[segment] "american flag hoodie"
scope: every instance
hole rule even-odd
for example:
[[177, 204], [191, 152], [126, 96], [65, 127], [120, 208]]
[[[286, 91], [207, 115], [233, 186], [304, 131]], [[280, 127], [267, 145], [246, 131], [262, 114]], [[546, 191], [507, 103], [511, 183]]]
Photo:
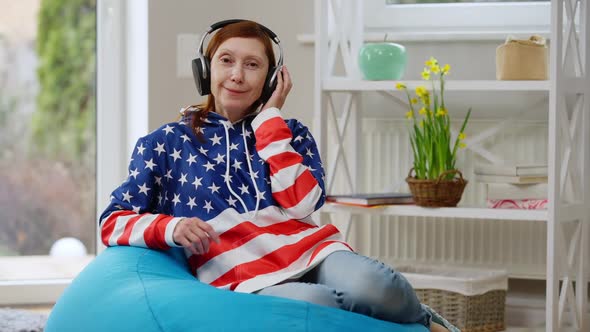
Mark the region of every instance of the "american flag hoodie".
[[101, 240], [107, 246], [136, 246], [160, 249], [179, 247], [172, 239], [174, 227], [184, 217], [196, 217], [210, 224], [220, 237], [220, 244], [212, 242], [208, 253], [196, 256], [184, 249], [191, 271], [199, 280], [219, 288], [243, 292], [253, 292], [302, 275], [319, 263], [332, 252], [350, 249], [334, 225], [317, 226], [309, 216], [325, 202], [324, 173], [315, 142], [307, 128], [296, 120], [284, 120], [277, 108], [270, 108], [232, 123], [217, 113], [210, 112], [200, 130], [206, 141], [200, 142], [189, 125], [195, 109], [187, 109], [179, 122], [169, 123], [139, 139], [133, 152], [127, 179], [112, 193], [111, 202], [100, 218]]

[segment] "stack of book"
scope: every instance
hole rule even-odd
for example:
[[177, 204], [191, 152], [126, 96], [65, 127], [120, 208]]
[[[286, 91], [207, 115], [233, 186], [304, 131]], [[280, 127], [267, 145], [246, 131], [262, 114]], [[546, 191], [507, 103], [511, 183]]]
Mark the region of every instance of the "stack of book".
[[547, 195], [547, 165], [538, 164], [530, 165], [508, 165], [476, 164], [474, 172], [476, 181], [486, 183], [486, 204], [488, 208], [521, 209], [546, 209], [548, 204]]
[[376, 193], [358, 194], [336, 195], [328, 195], [326, 199], [330, 202], [346, 205], [348, 205], [367, 207], [384, 205], [403, 204], [414, 204], [413, 196], [409, 193], [402, 193], [390, 192], [388, 193]]

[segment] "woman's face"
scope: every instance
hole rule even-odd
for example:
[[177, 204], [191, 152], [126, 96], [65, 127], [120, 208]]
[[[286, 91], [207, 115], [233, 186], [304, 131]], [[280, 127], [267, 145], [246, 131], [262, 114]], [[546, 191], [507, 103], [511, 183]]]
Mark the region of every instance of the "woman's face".
[[241, 118], [251, 105], [260, 98], [264, 82], [266, 78], [269, 66], [263, 43], [257, 39], [251, 38], [241, 38], [235, 37], [227, 40], [221, 44], [213, 55], [211, 62], [211, 92], [215, 98], [216, 111], [232, 121]]

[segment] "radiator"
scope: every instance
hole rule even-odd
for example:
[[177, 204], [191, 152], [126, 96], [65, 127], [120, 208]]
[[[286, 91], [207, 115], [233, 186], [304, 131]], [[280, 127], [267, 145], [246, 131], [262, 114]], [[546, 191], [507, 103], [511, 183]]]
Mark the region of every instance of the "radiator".
[[[402, 264], [415, 264], [496, 268], [507, 270], [512, 278], [542, 279], [545, 275], [546, 247], [546, 223], [542, 221], [530, 221], [474, 220], [470, 219], [376, 216], [363, 215], [353, 218], [349, 242], [360, 253], [377, 258], [394, 266]], [[360, 190], [365, 192], [395, 190], [408, 190], [404, 180], [411, 166], [412, 157], [407, 129], [403, 122], [390, 119], [363, 119], [360, 158], [364, 163]], [[510, 162], [527, 163], [545, 163], [547, 159], [547, 123], [531, 121], [513, 124], [485, 142], [484, 146], [491, 151], [496, 152]], [[467, 149], [459, 151], [458, 167], [469, 181], [460, 205], [485, 207], [485, 185], [473, 181], [473, 163], [485, 161], [479, 156]], [[471, 121], [468, 132], [476, 133], [490, 125], [488, 121]], [[337, 180], [337, 184], [343, 185], [341, 180]], [[347, 191], [341, 186], [340, 191]], [[336, 184], [335, 192], [339, 190]]]

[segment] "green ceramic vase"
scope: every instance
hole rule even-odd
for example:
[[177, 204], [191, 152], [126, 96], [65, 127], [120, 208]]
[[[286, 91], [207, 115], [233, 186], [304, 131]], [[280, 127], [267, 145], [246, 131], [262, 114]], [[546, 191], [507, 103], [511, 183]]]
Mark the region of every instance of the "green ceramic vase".
[[366, 44], [360, 49], [359, 56], [359, 66], [365, 80], [400, 80], [403, 76], [405, 69], [407, 57], [405, 47], [399, 44], [383, 42], [381, 43], [374, 43]]

